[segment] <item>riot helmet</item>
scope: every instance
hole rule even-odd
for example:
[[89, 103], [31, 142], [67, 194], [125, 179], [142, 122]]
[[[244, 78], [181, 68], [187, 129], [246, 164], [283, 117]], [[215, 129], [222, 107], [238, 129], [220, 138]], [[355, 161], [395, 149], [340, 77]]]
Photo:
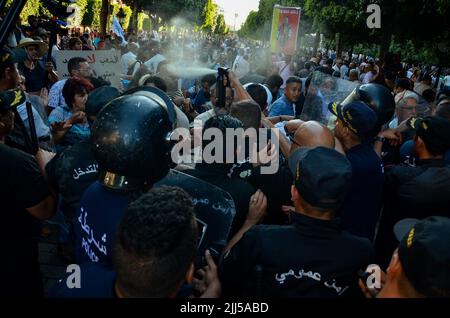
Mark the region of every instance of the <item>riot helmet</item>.
[[369, 84], [365, 84], [358, 87], [340, 104], [344, 106], [354, 101], [360, 101], [364, 102], [376, 112], [378, 117], [378, 121], [373, 132], [374, 136], [378, 133], [382, 126], [391, 120], [394, 114], [395, 110], [395, 101], [393, 96], [389, 90], [385, 87], [378, 84], [371, 83]]
[[170, 153], [173, 143], [170, 142], [170, 135], [176, 124], [176, 112], [173, 105], [165, 94], [160, 89], [147, 87], [127, 92], [107, 104], [100, 112], [92, 127], [92, 136], [95, 157], [99, 164], [100, 182], [105, 186], [111, 189], [124, 191], [141, 189], [146, 186], [151, 186], [167, 175], [171, 162]]

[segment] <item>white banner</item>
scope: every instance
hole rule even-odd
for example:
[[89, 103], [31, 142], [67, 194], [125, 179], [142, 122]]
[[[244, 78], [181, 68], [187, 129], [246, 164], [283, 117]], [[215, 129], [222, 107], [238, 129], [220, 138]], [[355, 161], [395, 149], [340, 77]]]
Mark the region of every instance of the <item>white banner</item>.
[[59, 78], [70, 78], [67, 65], [70, 59], [76, 57], [80, 57], [84, 58], [88, 61], [93, 72], [93, 77], [99, 77], [110, 82], [112, 86], [117, 88], [122, 91], [123, 90], [121, 82], [121, 72], [120, 57], [121, 59], [120, 51], [114, 50], [83, 51], [82, 51], [61, 50], [56, 52], [56, 62]]

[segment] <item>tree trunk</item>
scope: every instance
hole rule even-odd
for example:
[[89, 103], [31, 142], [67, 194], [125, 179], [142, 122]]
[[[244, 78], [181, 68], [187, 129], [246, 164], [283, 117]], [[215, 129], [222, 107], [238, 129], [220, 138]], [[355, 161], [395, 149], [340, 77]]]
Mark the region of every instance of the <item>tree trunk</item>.
[[434, 85], [435, 90], [436, 89], [441, 89], [439, 88], [438, 87], [440, 80], [440, 79], [442, 68], [443, 67], [439, 66], [438, 69], [436, 76], [436, 81]]
[[133, 3], [132, 21], [132, 22], [129, 27], [129, 31], [135, 31], [137, 35], [138, 29], [138, 0], [134, 0]]
[[379, 57], [382, 58], [383, 58], [385, 54], [389, 51], [389, 48], [393, 38], [393, 35], [388, 34], [390, 33], [385, 33], [382, 38], [382, 41], [380, 45]]
[[350, 63], [352, 60], [352, 59], [354, 47], [352, 46], [349, 51], [348, 54]]
[[335, 37], [336, 45], [336, 57], [339, 58], [340, 58], [342, 54], [341, 39], [341, 35], [340, 33], [336, 33]]
[[101, 12], [101, 16], [100, 21], [101, 19], [101, 26], [100, 30], [102, 35], [105, 36], [106, 36], [107, 23], [109, 11], [109, 0], [102, 0]]

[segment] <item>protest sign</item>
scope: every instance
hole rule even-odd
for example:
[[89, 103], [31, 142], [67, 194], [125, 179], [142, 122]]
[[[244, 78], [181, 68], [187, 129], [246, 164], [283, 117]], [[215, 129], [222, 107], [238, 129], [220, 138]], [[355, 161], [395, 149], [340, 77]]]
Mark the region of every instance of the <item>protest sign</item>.
[[76, 57], [80, 57], [84, 58], [88, 61], [93, 72], [93, 77], [98, 77], [110, 82], [112, 86], [122, 90], [121, 79], [120, 51], [114, 50], [83, 51], [61, 50], [56, 52], [56, 65], [60, 79], [70, 77], [69, 74], [67, 64], [70, 59]]

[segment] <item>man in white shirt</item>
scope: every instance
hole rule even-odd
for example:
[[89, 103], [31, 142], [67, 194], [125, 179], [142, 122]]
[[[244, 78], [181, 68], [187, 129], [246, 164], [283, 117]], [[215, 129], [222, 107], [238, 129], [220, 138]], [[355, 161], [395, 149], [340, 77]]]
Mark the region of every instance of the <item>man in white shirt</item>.
[[131, 41], [128, 45], [128, 52], [122, 55], [121, 59], [120, 60], [120, 65], [122, 68], [122, 74], [128, 74], [128, 70], [130, 66], [131, 65], [136, 61], [139, 48], [137, 44]]
[[133, 42], [132, 42], [128, 44], [128, 49], [130, 50], [126, 53], [122, 55], [121, 60], [122, 74], [126, 75], [128, 72], [129, 68], [136, 60], [137, 59], [138, 47], [137, 43]]
[[[85, 58], [77, 57], [70, 59], [67, 65], [70, 76], [75, 76], [85, 78], [92, 76], [92, 71], [88, 62]], [[67, 79], [62, 79], [54, 84], [51, 88], [48, 95], [48, 108], [49, 114], [55, 107], [67, 105], [62, 94], [62, 90], [65, 84]]]
[[444, 81], [443, 83], [444, 89], [450, 89], [450, 69], [448, 69], [446, 73], [446, 76], [444, 77]]
[[278, 73], [281, 77], [283, 79], [283, 83], [281, 87], [284, 90], [286, 86], [286, 82], [288, 78], [294, 75], [294, 71], [292, 59], [292, 56], [287, 55], [285, 58], [285, 61], [274, 62], [274, 66], [276, 67]]
[[166, 60], [166, 57], [160, 53], [161, 48], [159, 42], [153, 47], [152, 52], [152, 56], [149, 60], [144, 63], [145, 65], [152, 74], [156, 74], [158, 67], [159, 63]]
[[242, 78], [250, 72], [250, 65], [246, 60], [244, 56], [245, 54], [244, 49], [239, 49], [238, 54], [233, 64], [232, 70], [236, 75], [237, 79], [241, 79]]

